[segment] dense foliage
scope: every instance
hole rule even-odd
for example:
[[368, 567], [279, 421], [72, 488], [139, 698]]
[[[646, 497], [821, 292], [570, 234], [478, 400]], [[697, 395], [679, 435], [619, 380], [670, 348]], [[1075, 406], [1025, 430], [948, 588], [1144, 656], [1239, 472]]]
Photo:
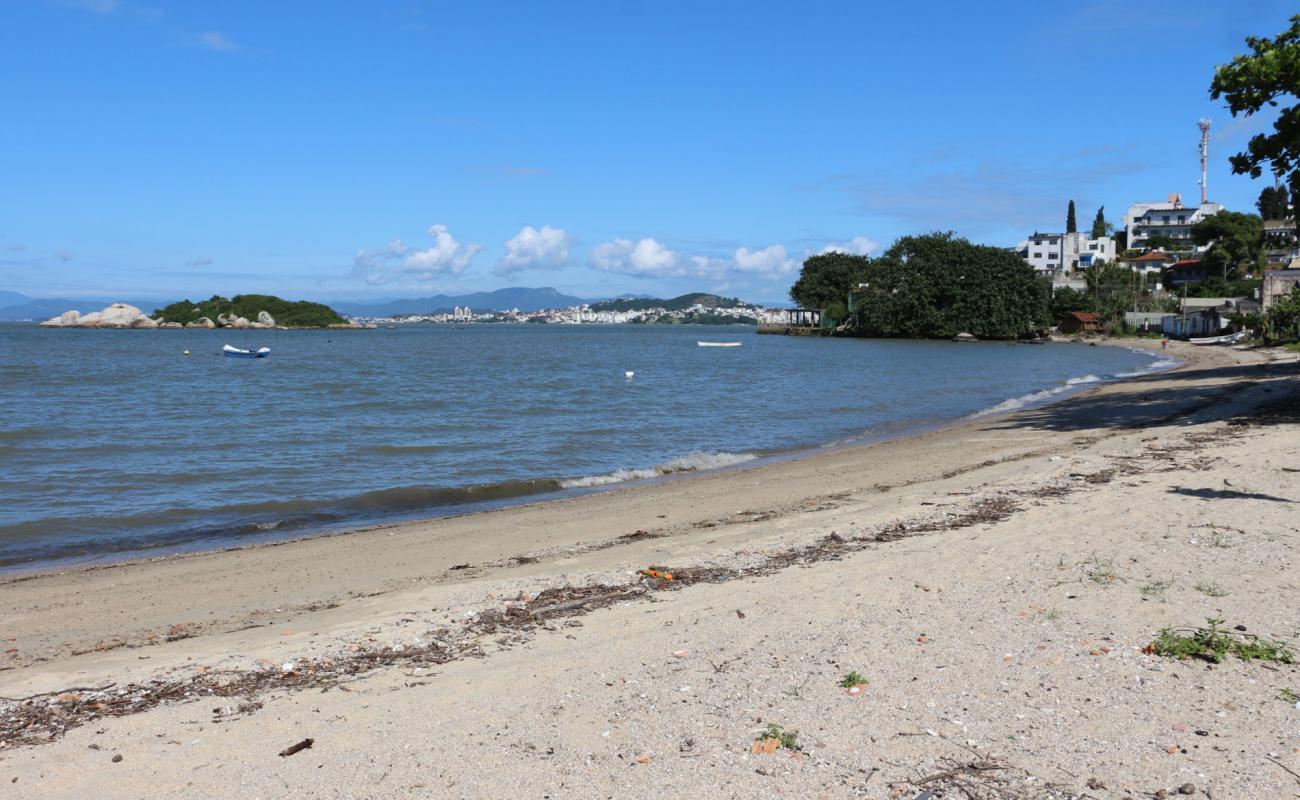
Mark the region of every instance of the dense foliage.
[[1300, 104], [1280, 105], [1288, 99], [1295, 100], [1300, 94], [1300, 15], [1291, 17], [1291, 26], [1273, 39], [1249, 37], [1245, 40], [1252, 53], [1235, 56], [1230, 64], [1217, 67], [1210, 91], [1212, 99], [1224, 98], [1232, 115], [1250, 116], [1266, 108], [1279, 108], [1271, 133], [1259, 133], [1249, 140], [1246, 151], [1230, 158], [1234, 173], [1261, 177], [1265, 168], [1278, 176], [1291, 176], [1300, 171]]
[[623, 298], [599, 302], [591, 305], [591, 309], [597, 311], [640, 311], [659, 308], [671, 311], [685, 310], [697, 305], [707, 308], [745, 308], [748, 304], [736, 298], [729, 298], [706, 293], [689, 293], [670, 299], [648, 298]]
[[1196, 223], [1191, 229], [1191, 235], [1194, 242], [1201, 246], [1210, 245], [1203, 255], [1202, 260], [1207, 267], [1220, 270], [1225, 279], [1238, 267], [1252, 268], [1259, 261], [1263, 246], [1263, 231], [1262, 220], [1257, 215], [1228, 211], [1220, 211]]
[[1074, 201], [1072, 199], [1068, 202], [1066, 226], [1066, 233], [1077, 233], [1077, 224], [1076, 209]]
[[801, 307], [820, 310], [828, 307], [835, 303], [843, 303], [851, 291], [863, 280], [871, 261], [867, 256], [853, 255], [834, 251], [812, 256], [805, 260], [799, 277], [789, 291], [792, 300]]
[[1092, 226], [1090, 233], [1090, 238], [1097, 239], [1101, 238], [1107, 235], [1109, 227], [1104, 215], [1104, 206], [1098, 208]]
[[878, 258], [868, 260], [861, 282], [865, 285], [853, 291], [855, 306], [852, 323], [856, 332], [869, 336], [912, 338], [950, 338], [965, 331], [980, 338], [1003, 339], [1026, 336], [1049, 324], [1048, 287], [1016, 253], [972, 243], [949, 234], [934, 234], [901, 238]]
[[1262, 279], [1250, 279], [1228, 280], [1216, 276], [1197, 283], [1191, 283], [1182, 287], [1181, 294], [1187, 297], [1201, 298], [1210, 297], [1253, 297], [1255, 292], [1262, 284]]
[[1272, 341], [1284, 341], [1300, 339], [1300, 286], [1296, 286], [1289, 294], [1274, 299], [1271, 306], [1265, 315], [1264, 324], [1265, 338]]
[[1268, 186], [1262, 189], [1256, 204], [1261, 217], [1265, 220], [1280, 220], [1288, 218], [1290, 214], [1288, 206], [1290, 198], [1286, 187], [1280, 186]]
[[274, 296], [254, 294], [245, 294], [228, 299], [217, 295], [199, 303], [183, 300], [157, 310], [154, 315], [166, 321], [184, 323], [196, 321], [201, 317], [207, 317], [216, 322], [219, 315], [224, 314], [243, 317], [255, 322], [259, 311], [265, 311], [273, 317], [277, 325], [289, 327], [317, 327], [333, 324], [342, 324], [348, 322], [327, 305], [304, 301], [287, 301]]

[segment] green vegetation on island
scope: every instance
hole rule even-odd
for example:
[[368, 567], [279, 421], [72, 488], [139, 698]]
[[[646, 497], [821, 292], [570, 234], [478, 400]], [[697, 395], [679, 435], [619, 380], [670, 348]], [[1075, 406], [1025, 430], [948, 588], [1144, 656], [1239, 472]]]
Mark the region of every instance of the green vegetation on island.
[[182, 300], [155, 311], [154, 317], [166, 322], [186, 323], [195, 322], [204, 316], [216, 322], [221, 315], [246, 318], [250, 320], [256, 320], [260, 311], [264, 311], [273, 317], [276, 325], [287, 327], [320, 327], [348, 322], [327, 305], [305, 301], [288, 301], [275, 296], [255, 294], [244, 294], [228, 298], [217, 295], [198, 303]]

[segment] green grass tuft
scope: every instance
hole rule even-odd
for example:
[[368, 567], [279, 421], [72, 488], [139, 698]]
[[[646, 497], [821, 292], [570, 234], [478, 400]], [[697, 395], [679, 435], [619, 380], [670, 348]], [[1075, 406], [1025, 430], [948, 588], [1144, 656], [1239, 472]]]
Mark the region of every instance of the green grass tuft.
[[801, 749], [798, 743], [799, 732], [796, 730], [786, 730], [780, 725], [773, 723], [769, 723], [764, 731], [756, 737], [756, 741], [763, 741], [769, 739], [777, 739], [780, 743], [780, 747], [791, 750], [797, 750]]
[[844, 688], [850, 688], [856, 685], [869, 683], [866, 678], [856, 671], [851, 671], [840, 681], [840, 686]]
[[1234, 633], [1221, 628], [1222, 619], [1208, 618], [1206, 627], [1199, 628], [1189, 633], [1183, 633], [1171, 628], [1162, 629], [1151, 646], [1155, 654], [1182, 660], [1197, 658], [1220, 664], [1231, 654], [1245, 660], [1259, 660], [1287, 664], [1294, 663], [1294, 655], [1283, 642]]

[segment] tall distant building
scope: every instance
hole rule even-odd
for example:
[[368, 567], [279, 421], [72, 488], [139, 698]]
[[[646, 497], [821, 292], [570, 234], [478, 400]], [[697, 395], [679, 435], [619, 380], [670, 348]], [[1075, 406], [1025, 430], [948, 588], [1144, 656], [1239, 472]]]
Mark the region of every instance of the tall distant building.
[[1152, 236], [1164, 236], [1174, 240], [1180, 250], [1205, 249], [1195, 247], [1191, 239], [1190, 228], [1197, 222], [1223, 210], [1223, 205], [1208, 202], [1198, 207], [1190, 208], [1183, 205], [1180, 194], [1170, 194], [1164, 203], [1135, 203], [1127, 210], [1124, 221], [1128, 237], [1128, 247], [1132, 249], [1144, 249]]

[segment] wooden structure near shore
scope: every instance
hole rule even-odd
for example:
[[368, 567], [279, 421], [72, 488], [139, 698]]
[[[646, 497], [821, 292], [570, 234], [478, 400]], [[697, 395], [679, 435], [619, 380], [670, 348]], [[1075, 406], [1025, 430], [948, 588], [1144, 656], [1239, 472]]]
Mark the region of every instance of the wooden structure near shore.
[[786, 322], [781, 324], [760, 324], [757, 328], [757, 334], [788, 335], [814, 335], [823, 333], [821, 310], [805, 309], [786, 309]]

